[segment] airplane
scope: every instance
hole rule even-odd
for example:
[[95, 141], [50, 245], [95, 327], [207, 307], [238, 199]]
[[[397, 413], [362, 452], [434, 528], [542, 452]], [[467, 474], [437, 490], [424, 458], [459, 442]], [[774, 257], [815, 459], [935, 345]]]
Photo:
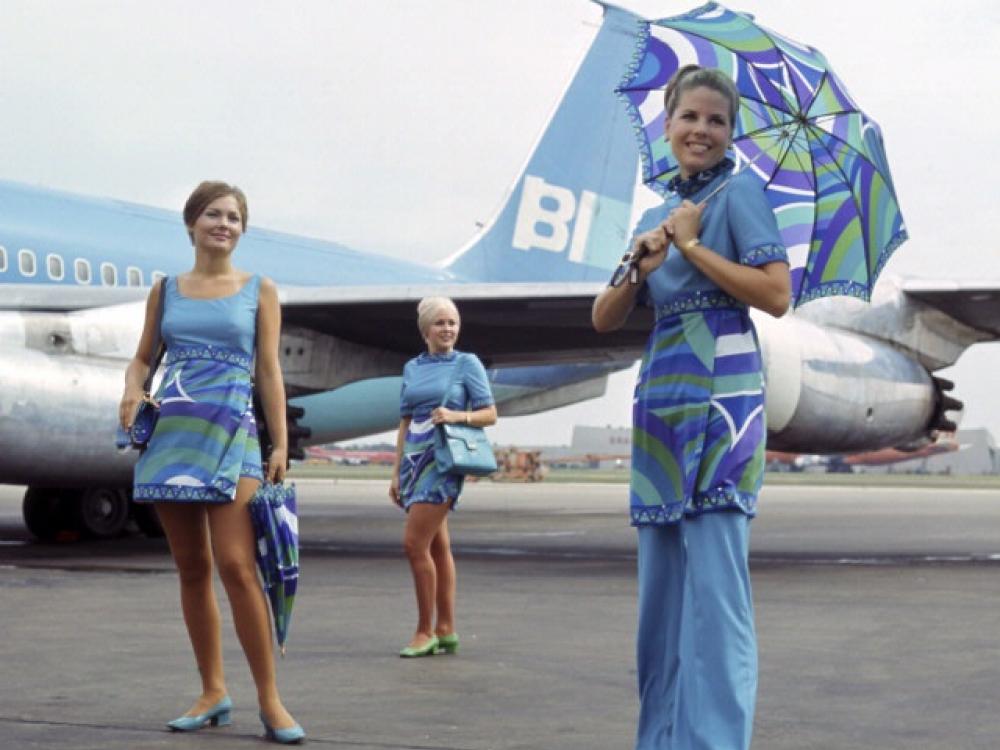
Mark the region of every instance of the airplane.
[[813, 467], [830, 472], [851, 472], [855, 466], [884, 466], [963, 450], [968, 445], [958, 443], [954, 434], [942, 432], [936, 440], [910, 450], [902, 450], [892, 447], [844, 455], [836, 454], [801, 454], [772, 450], [766, 451], [766, 460], [769, 466], [773, 464], [781, 465], [792, 471], [802, 471]]
[[[477, 353], [488, 366], [501, 416], [529, 414], [600, 396], [610, 373], [629, 367], [640, 354], [652, 322], [649, 310], [636, 310], [622, 331], [596, 335], [590, 323], [590, 305], [624, 250], [637, 218], [655, 197], [639, 181], [638, 155], [630, 122], [613, 92], [633, 53], [640, 17], [603, 2], [603, 22], [499, 211], [467, 244], [435, 266], [375, 255], [326, 241], [252, 228], [240, 239], [238, 264], [275, 279], [283, 309], [281, 359], [291, 404], [304, 412], [294, 426], [312, 430], [301, 445], [326, 443], [388, 430], [396, 425], [401, 366], [422, 347], [414, 325], [416, 302], [429, 293], [455, 298], [463, 317], [462, 348]], [[98, 537], [117, 536], [131, 517], [149, 534], [157, 531], [148, 507], [129, 503], [133, 455], [116, 453], [113, 438], [124, 367], [134, 353], [149, 285], [157, 278], [186, 271], [188, 239], [178, 212], [0, 181], [0, 482], [27, 486], [23, 506], [27, 529], [41, 539], [52, 539], [68, 526]], [[1000, 285], [981, 282], [885, 280], [869, 304], [849, 299], [815, 301], [779, 320], [755, 314], [767, 368], [769, 447], [803, 453], [841, 453], [923, 444], [954, 425], [950, 418], [961, 405], [934, 372], [953, 363], [967, 346], [1000, 337]]]
[[305, 460], [318, 463], [336, 463], [354, 466], [374, 464], [374, 465], [391, 466], [395, 460], [395, 450], [374, 450], [343, 448], [332, 446], [310, 446], [305, 448]]

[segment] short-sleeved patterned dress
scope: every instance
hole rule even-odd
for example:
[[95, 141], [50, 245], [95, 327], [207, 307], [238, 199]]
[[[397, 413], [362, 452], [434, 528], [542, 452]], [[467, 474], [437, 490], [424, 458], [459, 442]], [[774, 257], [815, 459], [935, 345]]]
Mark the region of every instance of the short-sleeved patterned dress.
[[[684, 517], [715, 510], [736, 509], [753, 516], [763, 476], [765, 427], [762, 361], [757, 335], [745, 305], [726, 294], [672, 247], [664, 263], [647, 278], [638, 302], [655, 308], [657, 318], [644, 354], [634, 394], [630, 516], [634, 526], [672, 524]], [[737, 175], [708, 202], [701, 218], [701, 243], [732, 261], [753, 267], [788, 259], [772, 211], [754, 177], [745, 171]], [[657, 227], [684, 198], [697, 203], [729, 176], [733, 165], [728, 159], [685, 182], [675, 180], [671, 197], [642, 216], [635, 234]]]
[[[405, 439], [400, 469], [400, 497], [406, 510], [414, 503], [451, 503], [452, 510], [456, 506], [463, 486], [464, 476], [439, 472], [434, 458], [434, 425], [431, 419], [431, 412], [440, 406], [449, 383], [452, 382], [445, 407], [455, 410], [476, 410], [492, 405], [494, 401], [487, 373], [481, 361], [473, 354], [454, 351], [444, 354], [423, 353], [408, 361], [404, 368], [400, 399], [400, 416], [412, 418]], [[452, 381], [456, 366], [460, 368], [460, 376]]]
[[166, 369], [155, 398], [160, 404], [160, 415], [146, 451], [139, 457], [134, 476], [134, 499], [140, 502], [232, 502], [240, 476], [263, 479], [259, 444], [252, 405], [251, 380], [260, 279], [256, 274], [235, 295], [212, 299], [193, 299], [180, 294], [175, 276], [166, 278], [161, 334], [166, 346]]

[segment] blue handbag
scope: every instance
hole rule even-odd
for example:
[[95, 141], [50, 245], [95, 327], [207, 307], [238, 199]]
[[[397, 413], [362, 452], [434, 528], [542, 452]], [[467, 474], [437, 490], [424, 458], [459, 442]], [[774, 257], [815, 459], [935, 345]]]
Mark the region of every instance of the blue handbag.
[[[496, 472], [498, 468], [493, 450], [482, 427], [463, 424], [451, 424], [443, 423], [435, 426], [434, 443], [434, 456], [438, 470], [444, 473], [478, 476], [487, 476]], [[457, 381], [465, 360], [459, 355], [459, 357], [441, 403], [444, 407], [452, 385]]]
[[144, 399], [139, 403], [130, 428], [126, 430], [119, 424], [116, 434], [116, 447], [120, 450], [135, 448], [141, 452], [145, 450], [155, 428], [159, 413], [159, 407], [151, 399], [150, 393], [153, 378], [163, 358], [166, 348], [161, 339], [161, 330], [167, 279], [164, 276], [160, 289], [157, 314], [157, 326], [154, 332], [153, 350], [156, 354], [143, 385]]

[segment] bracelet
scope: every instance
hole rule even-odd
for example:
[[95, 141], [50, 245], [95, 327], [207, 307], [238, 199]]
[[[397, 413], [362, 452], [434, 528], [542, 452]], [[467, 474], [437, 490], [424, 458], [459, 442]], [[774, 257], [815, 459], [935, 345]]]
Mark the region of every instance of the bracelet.
[[685, 252], [689, 252], [694, 249], [694, 247], [700, 245], [700, 238], [694, 237], [683, 244], [682, 248]]
[[467, 410], [465, 413], [465, 423], [466, 425], [470, 425], [470, 414]]

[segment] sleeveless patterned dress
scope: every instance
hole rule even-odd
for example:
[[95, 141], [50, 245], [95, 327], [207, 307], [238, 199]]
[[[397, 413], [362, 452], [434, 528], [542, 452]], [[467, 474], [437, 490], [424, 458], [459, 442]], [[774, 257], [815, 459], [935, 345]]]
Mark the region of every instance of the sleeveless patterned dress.
[[140, 457], [134, 473], [134, 499], [139, 502], [232, 502], [240, 476], [263, 480], [261, 457], [252, 405], [251, 381], [260, 277], [254, 275], [237, 294], [215, 299], [193, 299], [180, 294], [175, 276], [166, 278], [161, 336], [167, 347], [165, 371], [155, 398], [161, 405], [159, 418], [146, 450]]

